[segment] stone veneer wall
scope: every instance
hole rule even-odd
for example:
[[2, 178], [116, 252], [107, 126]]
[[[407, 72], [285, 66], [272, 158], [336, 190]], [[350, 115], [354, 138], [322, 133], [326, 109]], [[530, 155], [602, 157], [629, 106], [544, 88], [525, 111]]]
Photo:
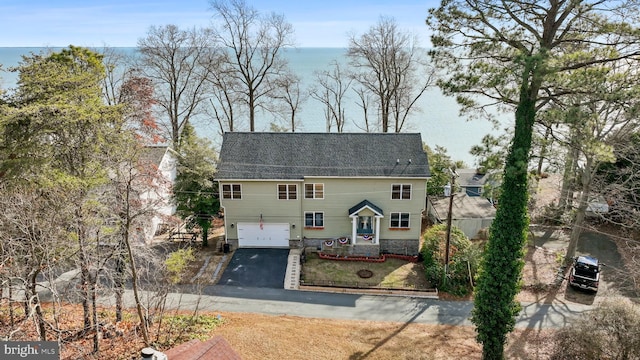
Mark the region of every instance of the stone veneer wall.
[[385, 239], [381, 239], [379, 244], [375, 245], [371, 244], [355, 244], [341, 245], [336, 242], [332, 248], [325, 248], [323, 245], [325, 239], [311, 239], [307, 238], [303, 240], [302, 247], [312, 247], [328, 253], [333, 253], [343, 255], [366, 256], [376, 257], [383, 253], [390, 253], [395, 254], [416, 256], [419, 252], [419, 239], [407, 240]]
[[[419, 240], [404, 240], [380, 239], [380, 244], [376, 245], [364, 244], [356, 244], [355, 246], [351, 244], [343, 245], [335, 243], [332, 249], [328, 253], [337, 253], [346, 255], [365, 256], [378, 256], [382, 253], [388, 253], [414, 256], [419, 254]], [[311, 239], [307, 238], [303, 240], [289, 240], [290, 248], [301, 248], [312, 247], [325, 251], [323, 244], [326, 239]], [[227, 239], [232, 251], [238, 248], [239, 239]]]
[[381, 239], [380, 240], [380, 251], [383, 253], [388, 253], [395, 254], [416, 256], [419, 252], [419, 239], [407, 240]]
[[357, 256], [379, 257], [380, 255], [380, 245], [376, 244], [375, 245], [371, 244], [357, 244], [352, 247], [352, 255]]

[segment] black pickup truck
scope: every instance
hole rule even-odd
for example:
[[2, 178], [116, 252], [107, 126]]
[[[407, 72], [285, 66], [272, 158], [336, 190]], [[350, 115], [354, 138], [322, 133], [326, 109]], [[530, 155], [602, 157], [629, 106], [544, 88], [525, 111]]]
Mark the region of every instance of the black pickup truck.
[[597, 258], [586, 256], [579, 256], [574, 259], [574, 262], [570, 272], [569, 283], [572, 287], [597, 292], [600, 278], [600, 264]]

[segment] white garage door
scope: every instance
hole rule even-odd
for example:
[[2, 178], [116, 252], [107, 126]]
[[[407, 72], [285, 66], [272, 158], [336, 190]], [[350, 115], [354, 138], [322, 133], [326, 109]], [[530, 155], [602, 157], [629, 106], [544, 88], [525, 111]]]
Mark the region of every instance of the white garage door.
[[239, 247], [243, 248], [251, 247], [256, 248], [265, 247], [289, 247], [289, 237], [290, 235], [288, 223], [264, 223], [261, 228], [260, 223], [237, 223], [237, 229], [238, 233]]

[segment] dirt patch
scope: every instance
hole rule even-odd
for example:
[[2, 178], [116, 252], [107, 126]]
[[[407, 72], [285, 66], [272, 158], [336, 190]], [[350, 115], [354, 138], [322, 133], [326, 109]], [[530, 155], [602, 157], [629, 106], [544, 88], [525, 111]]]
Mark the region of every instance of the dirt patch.
[[525, 260], [522, 277], [522, 288], [516, 299], [522, 302], [536, 302], [551, 303], [556, 297], [557, 293], [563, 285], [563, 281], [557, 277], [564, 274], [558, 272], [565, 252], [552, 250], [537, 246], [527, 246]]

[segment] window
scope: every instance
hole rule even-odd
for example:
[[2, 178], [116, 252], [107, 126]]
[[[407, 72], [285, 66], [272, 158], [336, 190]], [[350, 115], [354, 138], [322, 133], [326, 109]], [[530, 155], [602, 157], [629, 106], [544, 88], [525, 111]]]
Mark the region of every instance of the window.
[[409, 228], [409, 221], [410, 215], [411, 214], [407, 213], [395, 212], [397, 213], [391, 213], [390, 216], [390, 227], [393, 228]]
[[297, 199], [297, 185], [295, 184], [279, 184], [277, 188], [278, 188], [278, 199], [283, 200], [293, 200]]
[[392, 187], [392, 199], [410, 200], [411, 198], [411, 184], [393, 184]]
[[324, 216], [323, 212], [305, 212], [305, 227], [324, 227], [324, 219], [323, 221]]
[[241, 185], [239, 184], [223, 184], [222, 187], [222, 195], [223, 199], [240, 199], [242, 198], [241, 191]]
[[309, 184], [305, 184], [305, 198], [308, 199], [323, 199], [324, 197], [324, 184], [320, 183], [313, 183]]

